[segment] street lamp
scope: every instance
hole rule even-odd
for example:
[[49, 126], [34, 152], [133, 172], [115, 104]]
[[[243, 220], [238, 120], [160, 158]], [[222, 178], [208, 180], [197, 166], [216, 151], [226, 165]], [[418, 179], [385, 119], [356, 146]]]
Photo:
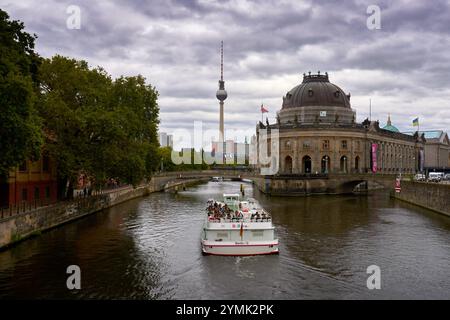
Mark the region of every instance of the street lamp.
[[348, 157], [344, 156], [344, 166], [343, 170], [344, 168], [344, 173], [347, 173], [347, 158]]

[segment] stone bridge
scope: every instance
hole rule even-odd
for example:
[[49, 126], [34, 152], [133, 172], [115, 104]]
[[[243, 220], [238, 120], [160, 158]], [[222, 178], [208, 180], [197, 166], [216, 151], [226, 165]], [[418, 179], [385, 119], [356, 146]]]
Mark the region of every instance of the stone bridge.
[[167, 181], [161, 189], [165, 190], [195, 182], [204, 181], [216, 176], [238, 181], [247, 180], [253, 182], [260, 191], [272, 195], [298, 195], [321, 194], [344, 194], [354, 192], [358, 185], [361, 192], [378, 187], [393, 189], [397, 175], [377, 174], [334, 174], [300, 175], [293, 174], [287, 175], [262, 176], [250, 171], [236, 170], [207, 170], [203, 171], [193, 171], [171, 172], [161, 174], [154, 177], [155, 180], [163, 179]]

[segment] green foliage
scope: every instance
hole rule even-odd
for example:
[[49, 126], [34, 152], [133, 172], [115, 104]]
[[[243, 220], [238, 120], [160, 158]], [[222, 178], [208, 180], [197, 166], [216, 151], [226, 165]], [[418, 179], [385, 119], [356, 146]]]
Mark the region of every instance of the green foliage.
[[172, 148], [168, 147], [160, 147], [158, 151], [160, 161], [162, 161], [162, 169], [165, 171], [176, 171], [176, 167], [178, 167], [172, 162], [171, 158]]
[[172, 147], [160, 147], [159, 150], [159, 161], [162, 161], [163, 167], [163, 171], [177, 171], [200, 170], [209, 170], [211, 167], [202, 160], [202, 164], [195, 164], [195, 158], [199, 159], [203, 159], [203, 155], [204, 151], [202, 150], [199, 152], [191, 148], [191, 158], [190, 163], [186, 164], [184, 163], [177, 165], [174, 164], [171, 159]]
[[10, 21], [6, 12], [0, 10], [0, 178], [6, 175], [10, 169], [27, 159], [36, 160], [41, 153], [44, 134], [46, 139], [45, 148], [56, 161], [58, 170], [58, 181], [74, 182], [80, 173], [84, 173], [93, 178], [96, 185], [102, 185], [111, 177], [127, 183], [137, 184], [159, 168], [160, 158], [157, 132], [159, 121], [158, 92], [141, 76], [123, 77], [113, 80], [107, 72], [99, 67], [91, 69], [86, 62], [59, 56], [48, 59], [41, 59], [34, 51], [34, 42], [36, 37], [23, 32], [23, 23], [16, 21]]
[[114, 82], [102, 68], [90, 69], [85, 61], [79, 61], [59, 56], [43, 61], [40, 75], [42, 94], [40, 104], [40, 112], [49, 135], [55, 138], [49, 142], [48, 149], [57, 162], [59, 175], [73, 182], [79, 173], [83, 172], [94, 178], [97, 185], [103, 185], [108, 178], [116, 178], [123, 182], [136, 184], [149, 175], [157, 165], [155, 158], [157, 143], [157, 132], [159, 109], [157, 102], [158, 92], [151, 86], [146, 84], [142, 76], [117, 78]]
[[41, 123], [35, 109], [36, 93], [37, 84], [36, 80], [37, 70], [41, 59], [34, 51], [34, 43], [35, 37], [23, 31], [24, 27], [23, 23], [9, 20], [8, 14], [0, 9], [0, 176], [6, 176], [11, 168], [17, 166], [26, 159], [37, 159], [40, 153], [42, 141]]

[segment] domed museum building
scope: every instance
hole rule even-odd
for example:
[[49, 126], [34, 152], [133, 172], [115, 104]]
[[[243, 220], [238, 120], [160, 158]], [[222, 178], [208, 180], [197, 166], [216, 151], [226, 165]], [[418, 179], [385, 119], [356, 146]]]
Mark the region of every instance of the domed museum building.
[[[364, 173], [383, 174], [414, 173], [421, 170], [423, 166], [423, 151], [425, 139], [423, 135], [409, 135], [400, 133], [392, 124], [389, 117], [387, 125], [381, 128], [378, 121], [371, 121], [367, 119], [361, 123], [356, 123], [356, 112], [351, 106], [351, 98], [350, 93], [346, 93], [338, 86], [330, 82], [328, 74], [319, 74], [304, 74], [302, 82], [287, 92], [282, 101], [282, 106], [277, 115], [277, 122], [273, 124], [259, 122], [257, 126], [257, 141], [258, 149], [263, 146], [261, 136], [263, 128], [269, 135], [273, 129], [277, 129], [279, 133], [278, 175], [305, 175], [305, 177], [316, 174], [347, 174]], [[265, 146], [269, 155], [273, 157], [270, 142]], [[263, 167], [260, 163], [258, 158], [258, 166]]]

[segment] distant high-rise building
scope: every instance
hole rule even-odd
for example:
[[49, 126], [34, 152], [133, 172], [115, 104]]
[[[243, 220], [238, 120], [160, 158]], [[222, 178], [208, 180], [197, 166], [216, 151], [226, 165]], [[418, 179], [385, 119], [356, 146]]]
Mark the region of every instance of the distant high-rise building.
[[239, 143], [229, 139], [223, 142], [217, 141], [212, 141], [212, 150], [214, 155], [218, 153], [220, 158], [220, 154], [222, 154], [223, 164], [249, 164], [250, 158], [250, 146], [247, 141], [247, 140], [243, 143]]
[[159, 142], [161, 147], [166, 147], [167, 145], [167, 133], [163, 132], [160, 132], [159, 135]]
[[165, 132], [160, 132], [159, 135], [159, 142], [161, 147], [169, 147], [173, 148], [173, 135], [169, 134], [168, 134]]

